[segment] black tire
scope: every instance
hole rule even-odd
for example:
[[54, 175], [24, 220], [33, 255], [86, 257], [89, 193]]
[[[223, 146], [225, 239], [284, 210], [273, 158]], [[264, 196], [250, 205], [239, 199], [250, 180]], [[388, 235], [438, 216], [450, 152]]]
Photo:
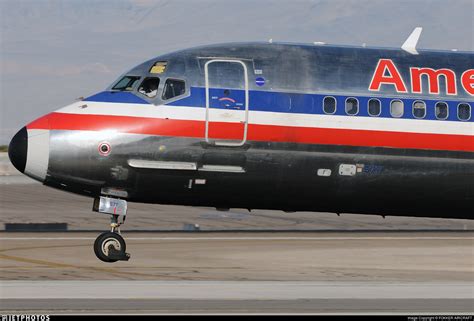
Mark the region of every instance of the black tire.
[[126, 244], [123, 238], [119, 234], [111, 232], [104, 232], [97, 237], [94, 243], [94, 251], [98, 259], [104, 262], [111, 263], [115, 262], [118, 260], [108, 258], [108, 246], [113, 245], [117, 251], [121, 251], [125, 253], [126, 249]]

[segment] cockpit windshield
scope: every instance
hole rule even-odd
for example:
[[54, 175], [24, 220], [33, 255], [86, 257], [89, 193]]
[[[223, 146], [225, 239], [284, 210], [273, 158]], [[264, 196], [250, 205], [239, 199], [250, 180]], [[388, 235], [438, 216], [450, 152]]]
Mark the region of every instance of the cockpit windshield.
[[125, 76], [111, 89], [114, 90], [125, 91], [129, 91], [133, 90], [133, 87], [136, 82], [140, 79], [140, 77], [134, 76]]

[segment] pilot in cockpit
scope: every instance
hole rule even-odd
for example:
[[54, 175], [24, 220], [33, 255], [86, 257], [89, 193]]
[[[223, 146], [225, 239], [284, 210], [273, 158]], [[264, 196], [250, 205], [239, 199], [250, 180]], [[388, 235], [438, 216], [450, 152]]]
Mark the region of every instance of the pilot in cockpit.
[[156, 97], [157, 93], [159, 84], [159, 79], [157, 78], [148, 78], [143, 81], [138, 90], [138, 92], [150, 98]]

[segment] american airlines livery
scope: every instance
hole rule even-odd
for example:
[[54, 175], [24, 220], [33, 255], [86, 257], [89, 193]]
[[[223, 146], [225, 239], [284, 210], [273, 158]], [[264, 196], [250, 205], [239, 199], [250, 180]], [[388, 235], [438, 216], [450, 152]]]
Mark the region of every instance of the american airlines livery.
[[34, 120], [16, 134], [9, 145], [9, 156], [16, 169], [48, 186], [92, 197], [95, 211], [111, 215], [111, 231], [100, 235], [94, 243], [95, 254], [102, 261], [128, 260], [129, 256], [119, 228], [127, 213], [127, 202], [136, 202], [214, 207], [220, 209], [238, 208], [345, 213], [473, 219], [474, 211], [474, 57], [473, 52], [416, 50], [420, 30], [416, 28], [401, 49], [331, 46], [320, 43], [309, 44], [267, 43], [234, 43], [197, 47], [159, 56], [143, 63], [125, 73], [103, 91]]

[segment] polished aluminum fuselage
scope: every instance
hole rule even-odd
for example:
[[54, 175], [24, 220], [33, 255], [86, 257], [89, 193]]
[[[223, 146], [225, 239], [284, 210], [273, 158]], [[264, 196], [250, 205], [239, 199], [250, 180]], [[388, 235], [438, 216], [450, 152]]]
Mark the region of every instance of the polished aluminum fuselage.
[[[137, 93], [137, 84], [130, 94], [139, 97], [144, 103], [113, 101], [113, 83], [100, 98], [90, 98], [77, 102], [47, 117], [48, 135], [48, 162], [42, 180], [45, 185], [93, 197], [107, 195], [137, 202], [206, 206], [222, 208], [277, 209], [288, 211], [319, 211], [459, 218], [473, 218], [474, 182], [474, 162], [472, 120], [456, 123], [454, 118], [444, 121], [408, 119], [370, 118], [362, 108], [359, 116], [317, 114], [323, 97], [354, 97], [364, 103], [371, 97], [387, 101], [398, 99], [411, 103], [415, 100], [434, 101], [448, 101], [450, 110], [464, 102], [474, 106], [472, 96], [460, 87], [455, 96], [446, 95], [446, 85], [440, 81], [440, 93], [436, 95], [397, 92], [393, 86], [385, 86], [377, 93], [368, 90], [376, 64], [381, 58], [394, 60], [402, 77], [409, 83], [409, 66], [428, 67], [434, 69], [448, 68], [459, 76], [474, 65], [473, 53], [428, 52], [420, 51], [420, 55], [412, 55], [400, 50], [280, 44], [228, 44], [195, 48], [157, 57], [135, 67], [123, 75], [150, 77], [150, 69], [156, 61], [166, 61], [169, 67], [161, 74], [158, 92], [162, 92], [166, 79], [178, 78], [186, 81], [186, 95], [163, 101], [161, 94], [151, 100]], [[218, 144], [209, 137], [213, 97], [228, 86], [237, 92], [244, 92], [249, 102], [240, 110], [224, 110], [220, 116], [238, 120], [226, 122], [229, 128], [242, 122], [245, 130], [237, 133], [243, 137], [224, 137], [228, 144]], [[215, 60], [236, 61], [245, 67], [245, 81], [228, 79], [226, 86], [206, 82], [206, 63]], [[270, 97], [267, 110], [255, 103], [263, 91]], [[97, 148], [105, 142], [112, 149], [105, 155]], [[393, 136], [399, 123], [404, 128], [399, 136]], [[263, 87], [256, 82], [259, 77], [265, 78]], [[40, 130], [38, 126], [29, 126], [28, 131]], [[292, 120], [300, 132], [293, 131]], [[215, 123], [225, 124], [221, 119]]]

